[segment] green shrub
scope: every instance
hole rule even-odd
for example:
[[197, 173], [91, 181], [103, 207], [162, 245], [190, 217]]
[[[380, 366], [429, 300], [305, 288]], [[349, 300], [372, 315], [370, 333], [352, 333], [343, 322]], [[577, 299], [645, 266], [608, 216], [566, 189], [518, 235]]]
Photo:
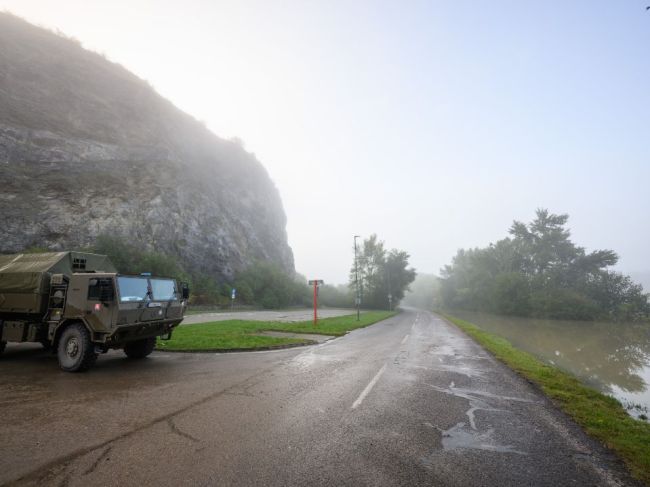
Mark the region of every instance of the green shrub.
[[[318, 299], [319, 303], [325, 306], [340, 308], [350, 308], [354, 307], [354, 295], [347, 285], [334, 286], [332, 285], [324, 285], [319, 288]], [[310, 304], [314, 297], [309, 296]]]
[[499, 274], [494, 280], [493, 301], [494, 311], [503, 314], [521, 316], [528, 316], [530, 312], [530, 288], [529, 283], [524, 275], [517, 273]]
[[286, 273], [277, 265], [263, 261], [258, 261], [237, 276], [235, 283], [241, 303], [259, 305], [265, 308], [275, 309], [293, 305], [304, 305], [309, 295], [309, 289], [305, 280], [301, 275], [298, 279]]
[[181, 266], [176, 257], [168, 255], [158, 251], [152, 250], [147, 250], [132, 244], [119, 237], [106, 235], [100, 235], [92, 247], [93, 252], [107, 255], [119, 271], [120, 273], [137, 275], [146, 272], [150, 272], [154, 275], [175, 278], [182, 280], [189, 280], [189, 276]]
[[533, 316], [543, 318], [577, 320], [594, 320], [599, 316], [600, 312], [599, 306], [587, 297], [579, 293], [569, 289], [549, 289], [551, 290], [534, 292], [531, 296], [531, 308]]

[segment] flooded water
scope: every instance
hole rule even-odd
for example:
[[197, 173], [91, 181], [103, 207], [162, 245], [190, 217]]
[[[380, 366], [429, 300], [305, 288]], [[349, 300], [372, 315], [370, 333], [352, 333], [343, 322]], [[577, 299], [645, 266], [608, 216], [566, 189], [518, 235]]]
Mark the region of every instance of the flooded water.
[[650, 325], [637, 323], [614, 323], [544, 320], [502, 316], [462, 311], [452, 311], [452, 315], [473, 323], [486, 330], [507, 339], [515, 346], [530, 353], [547, 362], [572, 373], [585, 383], [617, 398], [629, 409], [632, 415], [648, 414], [650, 407]]

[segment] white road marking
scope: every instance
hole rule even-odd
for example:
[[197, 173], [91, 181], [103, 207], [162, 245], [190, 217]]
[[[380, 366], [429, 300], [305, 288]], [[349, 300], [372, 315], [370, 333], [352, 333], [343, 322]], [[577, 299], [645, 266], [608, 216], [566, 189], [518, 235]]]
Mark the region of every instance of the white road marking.
[[351, 409], [356, 409], [363, 401], [372, 389], [386, 369], [387, 364], [384, 364], [382, 368], [378, 372], [362, 392], [353, 404]]
[[401, 344], [405, 344], [405, 343], [409, 337], [409, 334], [405, 335], [401, 343]]

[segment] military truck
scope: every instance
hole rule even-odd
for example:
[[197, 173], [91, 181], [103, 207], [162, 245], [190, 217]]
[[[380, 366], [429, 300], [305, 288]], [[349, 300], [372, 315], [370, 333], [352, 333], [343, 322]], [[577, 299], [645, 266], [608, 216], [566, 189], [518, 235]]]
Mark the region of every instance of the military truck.
[[87, 370], [95, 363], [98, 355], [112, 349], [122, 349], [129, 358], [137, 359], [146, 357], [154, 350], [157, 336], [169, 340], [173, 330], [183, 319], [189, 293], [188, 286], [173, 279], [144, 275], [132, 276], [119, 274], [106, 255], [78, 252], [53, 252], [25, 254], [0, 255], [0, 355], [4, 350], [7, 342], [39, 342], [56, 353], [60, 367], [65, 371], [76, 372]]

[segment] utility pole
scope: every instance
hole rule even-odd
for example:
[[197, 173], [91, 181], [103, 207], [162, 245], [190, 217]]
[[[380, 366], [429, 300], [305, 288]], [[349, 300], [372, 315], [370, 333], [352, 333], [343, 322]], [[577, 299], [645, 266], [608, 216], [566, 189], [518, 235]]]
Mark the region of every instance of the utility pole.
[[391, 287], [390, 270], [389, 263], [390, 262], [386, 261], [386, 267], [387, 283], [388, 295], [389, 311], [392, 311], [392, 298]]
[[357, 243], [356, 239], [361, 236], [355, 235], [354, 238], [354, 255], [355, 273], [356, 295], [357, 319], [357, 321], [360, 321], [360, 303], [361, 299], [360, 296], [359, 277], [358, 273], [357, 250]]

